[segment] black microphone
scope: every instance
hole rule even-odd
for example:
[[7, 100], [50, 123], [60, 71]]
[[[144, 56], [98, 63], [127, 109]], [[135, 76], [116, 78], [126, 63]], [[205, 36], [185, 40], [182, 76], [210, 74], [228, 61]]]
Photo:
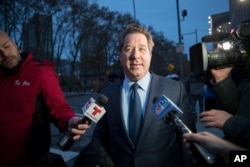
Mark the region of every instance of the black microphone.
[[[105, 104], [108, 102], [108, 98], [104, 95], [100, 94], [96, 99], [90, 98], [85, 104], [82, 109], [84, 115], [82, 119], [83, 120], [80, 120], [78, 124], [85, 123], [86, 123], [89, 125], [93, 122], [97, 123], [105, 113], [106, 112], [104, 108]], [[74, 143], [73, 134], [68, 131], [59, 139], [59, 140], [57, 144], [62, 151], [68, 150], [73, 144]]]
[[[158, 118], [164, 121], [167, 119], [172, 121], [182, 133], [192, 133], [192, 132], [183, 122], [179, 117], [183, 114], [183, 111], [173, 102], [167, 97], [164, 95], [163, 94], [160, 98], [156, 97], [153, 99], [154, 105], [153, 103], [152, 109], [157, 118]], [[192, 142], [192, 143], [195, 148], [195, 150], [191, 150], [197, 152], [198, 150], [198, 156], [203, 158], [208, 165], [213, 164], [217, 161], [216, 160], [217, 157], [213, 154], [209, 152], [202, 146], [195, 142]]]

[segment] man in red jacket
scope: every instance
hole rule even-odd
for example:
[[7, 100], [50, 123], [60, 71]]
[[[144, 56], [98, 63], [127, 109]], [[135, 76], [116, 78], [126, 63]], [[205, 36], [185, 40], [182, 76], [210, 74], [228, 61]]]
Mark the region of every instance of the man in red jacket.
[[55, 124], [59, 129], [62, 132], [69, 130], [70, 132], [74, 134], [74, 140], [77, 140], [90, 126], [86, 124], [77, 124], [81, 118], [76, 116], [74, 112], [66, 101], [63, 93], [61, 89], [57, 75], [53, 68], [52, 64], [47, 62], [41, 62], [33, 60], [33, 55], [29, 53], [20, 52], [17, 46], [7, 34], [2, 30], [0, 30], [0, 113], [0, 167], [27, 167], [40, 166], [44, 167], [48, 166], [50, 144], [51, 140], [50, 127], [50, 123]]

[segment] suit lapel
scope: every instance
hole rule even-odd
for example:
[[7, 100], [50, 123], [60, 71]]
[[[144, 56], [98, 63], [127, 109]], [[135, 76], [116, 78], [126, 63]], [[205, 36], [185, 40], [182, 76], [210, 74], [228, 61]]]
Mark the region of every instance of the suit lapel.
[[113, 96], [117, 98], [114, 99], [113, 105], [112, 107], [117, 109], [117, 112], [113, 113], [114, 115], [115, 113], [114, 117], [111, 117], [115, 120], [117, 120], [116, 123], [118, 127], [122, 127], [122, 130], [127, 139], [133, 148], [135, 147], [126, 129], [123, 116], [122, 98], [122, 83], [124, 82], [119, 82], [121, 83], [116, 84], [112, 91]]
[[113, 107], [117, 109], [117, 112], [114, 113], [116, 113], [115, 118], [118, 119], [119, 123], [120, 123], [122, 128], [126, 131], [123, 117], [122, 99], [122, 82], [120, 82], [120, 83], [116, 85], [114, 89], [112, 90], [114, 98], [115, 97], [116, 97], [113, 103]]

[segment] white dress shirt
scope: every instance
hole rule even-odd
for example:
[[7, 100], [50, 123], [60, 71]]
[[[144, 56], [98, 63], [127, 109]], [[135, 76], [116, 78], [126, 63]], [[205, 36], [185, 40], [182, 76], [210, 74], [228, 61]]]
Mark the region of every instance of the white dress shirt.
[[[129, 112], [130, 94], [130, 87], [135, 83], [131, 81], [125, 76], [125, 78], [123, 82], [122, 91], [122, 100], [123, 116], [126, 129], [128, 130], [128, 121], [129, 117], [128, 116]], [[143, 77], [143, 78], [138, 81], [137, 80], [137, 84], [141, 87], [137, 90], [141, 100], [143, 116], [144, 116], [145, 109], [146, 107], [146, 103], [148, 95], [148, 91], [151, 79], [151, 76], [149, 72]]]

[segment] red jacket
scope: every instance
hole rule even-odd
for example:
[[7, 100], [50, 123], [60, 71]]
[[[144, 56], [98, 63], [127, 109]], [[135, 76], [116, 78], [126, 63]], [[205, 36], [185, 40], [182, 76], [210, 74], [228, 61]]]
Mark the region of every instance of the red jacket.
[[65, 131], [67, 127], [67, 121], [75, 115], [73, 111], [67, 102], [61, 89], [57, 75], [54, 70], [52, 64], [44, 62], [34, 61], [32, 54], [26, 54], [23, 61], [17, 68], [10, 71], [0, 69], [0, 75], [0, 166], [5, 167], [13, 165], [21, 167], [31, 166], [29, 162], [41, 161], [40, 165], [42, 166], [43, 157], [46, 160], [49, 152], [51, 135], [50, 134], [50, 123], [54, 123], [58, 127], [60, 131]]

